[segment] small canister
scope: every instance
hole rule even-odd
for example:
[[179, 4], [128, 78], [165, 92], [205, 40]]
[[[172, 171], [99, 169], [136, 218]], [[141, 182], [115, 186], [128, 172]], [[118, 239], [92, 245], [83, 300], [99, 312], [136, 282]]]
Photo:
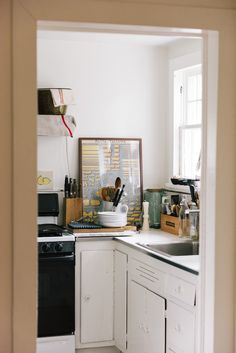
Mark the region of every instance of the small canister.
[[149, 224], [151, 228], [160, 228], [160, 223], [161, 205], [163, 192], [162, 189], [148, 189], [144, 191], [144, 199], [149, 202]]

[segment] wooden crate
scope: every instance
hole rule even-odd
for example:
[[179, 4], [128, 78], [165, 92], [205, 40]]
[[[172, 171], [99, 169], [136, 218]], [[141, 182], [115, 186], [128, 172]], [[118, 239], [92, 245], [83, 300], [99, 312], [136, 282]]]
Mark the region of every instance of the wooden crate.
[[178, 235], [179, 233], [179, 218], [177, 217], [172, 216], [165, 214], [161, 214], [161, 229], [166, 232], [173, 233], [171, 234]]
[[64, 198], [63, 202], [64, 218], [64, 225], [66, 225], [72, 221], [75, 221], [79, 219], [83, 216], [83, 199], [81, 198]]

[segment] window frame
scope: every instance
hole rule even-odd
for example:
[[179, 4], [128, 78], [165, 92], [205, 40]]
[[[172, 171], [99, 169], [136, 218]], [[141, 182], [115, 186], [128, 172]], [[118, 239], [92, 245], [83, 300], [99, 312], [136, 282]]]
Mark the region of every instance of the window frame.
[[[175, 87], [174, 89], [175, 82], [174, 77], [174, 73], [180, 70], [185, 70], [191, 67], [201, 67], [201, 74], [202, 72], [202, 61], [201, 50], [182, 56], [169, 59], [169, 130], [168, 134], [170, 143], [168, 153], [169, 165], [168, 172], [169, 176], [175, 176], [180, 175], [180, 166], [179, 157], [181, 152], [180, 147], [179, 124], [175, 121], [174, 117], [176, 113], [175, 111], [176, 107], [174, 104], [174, 95]], [[202, 124], [192, 124], [197, 128], [202, 127]], [[185, 126], [192, 126], [186, 124], [182, 124], [183, 128]], [[183, 109], [183, 107], [180, 108]]]

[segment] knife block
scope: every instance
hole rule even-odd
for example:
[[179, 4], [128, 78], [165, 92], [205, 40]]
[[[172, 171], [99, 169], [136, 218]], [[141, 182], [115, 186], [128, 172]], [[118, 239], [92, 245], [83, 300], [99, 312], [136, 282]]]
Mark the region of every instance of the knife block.
[[63, 201], [63, 210], [64, 218], [63, 222], [65, 226], [71, 222], [72, 221], [76, 221], [82, 217], [83, 215], [83, 199], [81, 198], [64, 198]]

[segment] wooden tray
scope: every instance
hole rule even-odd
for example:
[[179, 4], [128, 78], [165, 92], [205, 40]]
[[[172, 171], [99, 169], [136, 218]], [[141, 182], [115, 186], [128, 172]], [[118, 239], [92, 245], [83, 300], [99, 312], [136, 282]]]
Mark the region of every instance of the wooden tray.
[[107, 233], [118, 232], [131, 231], [135, 231], [138, 229], [134, 226], [126, 226], [124, 227], [109, 228], [91, 229], [73, 229], [73, 233]]

